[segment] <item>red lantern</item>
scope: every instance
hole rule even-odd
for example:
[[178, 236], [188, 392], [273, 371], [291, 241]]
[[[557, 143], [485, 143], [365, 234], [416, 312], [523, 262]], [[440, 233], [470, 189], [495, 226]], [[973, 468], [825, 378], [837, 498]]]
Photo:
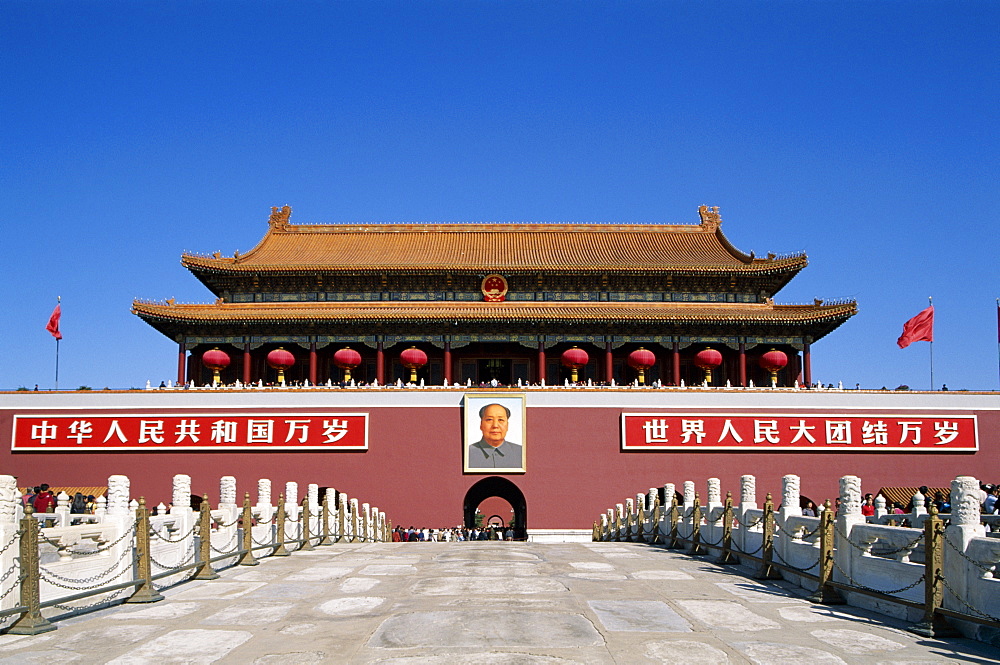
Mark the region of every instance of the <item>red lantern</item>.
[[723, 358], [720, 352], [710, 348], [706, 348], [697, 353], [694, 360], [696, 366], [705, 371], [705, 382], [710, 385], [712, 381], [712, 370], [722, 364]]
[[348, 383], [351, 379], [351, 370], [358, 366], [361, 361], [361, 354], [354, 350], [346, 347], [335, 352], [333, 359], [335, 365], [344, 370], [344, 381]]
[[294, 365], [295, 361], [294, 355], [290, 352], [280, 347], [269, 352], [267, 356], [267, 364], [278, 371], [278, 382], [283, 384], [285, 380], [284, 373], [286, 369]]
[[417, 369], [427, 364], [428, 359], [425, 352], [415, 347], [411, 347], [401, 352], [400, 359], [404, 367], [410, 369], [410, 377], [409, 381], [412, 383], [417, 383]]
[[586, 351], [575, 346], [564, 351], [561, 355], [561, 361], [562, 365], [571, 369], [571, 381], [575, 384], [578, 380], [578, 370], [582, 367], [586, 366], [589, 360], [589, 357]]
[[229, 355], [223, 351], [216, 348], [203, 353], [202, 359], [203, 365], [207, 368], [213, 371], [213, 384], [217, 384], [221, 382], [220, 377], [220, 371], [228, 367], [231, 361]]
[[770, 372], [772, 385], [776, 385], [777, 381], [777, 373], [788, 364], [788, 359], [786, 354], [779, 350], [771, 349], [760, 358], [759, 363], [762, 368]]
[[633, 368], [637, 370], [638, 374], [638, 384], [643, 385], [645, 381], [645, 370], [654, 365], [656, 361], [655, 355], [650, 351], [640, 347], [629, 354], [627, 362]]

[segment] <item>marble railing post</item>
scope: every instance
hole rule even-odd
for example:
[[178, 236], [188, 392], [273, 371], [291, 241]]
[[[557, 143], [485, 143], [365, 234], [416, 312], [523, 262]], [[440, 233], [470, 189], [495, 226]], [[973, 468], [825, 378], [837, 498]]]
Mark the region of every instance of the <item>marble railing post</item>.
[[360, 539], [359, 526], [359, 521], [360, 517], [359, 512], [359, 502], [357, 498], [352, 498], [349, 503], [350, 507], [350, 536], [351, 542], [356, 542]]
[[664, 491], [664, 499], [663, 510], [661, 511], [660, 530], [661, 537], [665, 538], [669, 536], [671, 513], [673, 509], [673, 502], [676, 496], [676, 491], [674, 483], [665, 483], [663, 487]]
[[237, 504], [236, 478], [232, 476], [222, 476], [219, 482], [219, 499], [218, 510], [223, 512], [222, 522], [216, 532], [217, 547], [225, 547], [221, 543], [232, 543], [234, 538], [238, 531], [238, 521], [242, 507]]
[[286, 514], [291, 519], [297, 519], [299, 510], [298, 504], [299, 500], [298, 483], [294, 481], [287, 481], [285, 484], [285, 491], [284, 493], [286, 505]]
[[880, 493], [875, 497], [874, 502], [875, 511], [874, 516], [877, 522], [882, 518], [888, 514], [886, 498]]
[[[968, 598], [970, 586], [978, 581], [983, 575], [982, 571], [966, 562], [956, 550], [965, 553], [973, 538], [986, 538], [986, 527], [981, 524], [981, 506], [985, 498], [985, 494], [976, 478], [971, 476], [960, 476], [951, 481], [951, 517], [949, 525], [944, 529], [943, 558], [943, 575], [957, 594], [963, 598]], [[957, 611], [966, 611], [961, 603], [946, 588], [943, 598], [943, 607]]]
[[841, 502], [840, 511], [836, 519], [835, 543], [834, 548], [834, 560], [836, 564], [844, 573], [834, 569], [834, 580], [849, 583], [844, 574], [854, 577], [854, 563], [860, 554], [852, 544], [842, 541], [845, 537], [850, 539], [853, 528], [857, 525], [862, 525], [866, 523], [866, 519], [861, 510], [862, 503], [861, 480], [858, 476], [845, 476], [840, 479], [839, 486], [839, 491]]
[[321, 532], [321, 519], [319, 501], [319, 489], [318, 484], [307, 484], [307, 494], [309, 507], [309, 511], [311, 522], [309, 526], [309, 530], [311, 534], [315, 535]]
[[735, 539], [740, 549], [745, 552], [751, 551], [749, 534], [754, 530], [747, 526], [751, 521], [748, 512], [757, 509], [756, 496], [756, 477], [748, 474], [741, 476], [740, 503], [736, 510], [738, 516], [739, 528], [735, 535]]
[[[782, 499], [780, 509], [776, 511], [775, 518], [778, 525], [789, 532], [788, 523], [789, 518], [802, 515], [800, 496], [800, 476], [789, 474], [782, 477]], [[791, 545], [790, 538], [784, 533], [776, 528], [775, 539], [775, 547], [782, 561], [790, 561], [790, 549]]]
[[348, 516], [348, 498], [346, 494], [340, 492], [338, 499], [337, 510], [338, 516], [337, 523], [338, 521], [337, 542], [347, 542]]
[[256, 506], [258, 510], [260, 522], [266, 523], [270, 522], [274, 513], [275, 509], [272, 505], [272, 488], [270, 479], [259, 479], [257, 486], [257, 502]]
[[680, 527], [681, 536], [685, 538], [690, 538], [693, 532], [693, 523], [692, 525], [695, 493], [695, 485], [694, 481], [684, 481], [683, 488], [684, 505], [681, 516]]
[[[17, 568], [19, 549], [14, 534], [19, 530], [19, 522], [23, 516], [22, 503], [15, 476], [0, 475], [0, 544], [15, 541], [0, 554], [0, 571], [7, 571]], [[0, 597], [0, 611], [17, 606], [19, 597], [18, 593], [13, 591]], [[0, 595], [17, 584], [19, 573], [9, 575], [6, 581], [0, 583]]]
[[325, 491], [324, 500], [322, 507], [322, 515], [321, 526], [324, 537], [320, 541], [319, 545], [329, 545], [333, 543], [332, 534], [336, 528], [336, 510], [335, 506], [336, 500], [336, 489], [327, 487]]

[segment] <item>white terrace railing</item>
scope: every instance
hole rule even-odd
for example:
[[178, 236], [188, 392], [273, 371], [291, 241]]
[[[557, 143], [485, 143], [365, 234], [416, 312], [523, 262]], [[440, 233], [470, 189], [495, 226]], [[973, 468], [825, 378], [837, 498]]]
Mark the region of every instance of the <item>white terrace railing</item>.
[[761, 507], [756, 502], [756, 479], [748, 474], [741, 478], [740, 502], [735, 506], [730, 492], [723, 501], [719, 479], [708, 479], [707, 503], [703, 506], [692, 481], [683, 483], [683, 503], [678, 503], [673, 482], [663, 485], [663, 495], [670, 504], [662, 508], [657, 487], [628, 499], [603, 513], [593, 527], [593, 540], [644, 542], [684, 550], [693, 555], [714, 553], [716, 564], [740, 563], [754, 567], [756, 579], [785, 579], [814, 593], [808, 599], [825, 604], [849, 603], [915, 622], [911, 630], [925, 636], [945, 636], [958, 630], [968, 637], [988, 641], [1000, 626], [1000, 580], [995, 576], [1000, 558], [1000, 534], [995, 516], [981, 516], [982, 491], [976, 478], [960, 475], [951, 484], [952, 514], [937, 514], [936, 508], [924, 509], [924, 496], [914, 497], [914, 512], [902, 515], [877, 514], [868, 518], [862, 514], [861, 480], [852, 475], [840, 479], [840, 512], [835, 516], [827, 503], [816, 517], [801, 515], [798, 475], [784, 476], [781, 505], [775, 509], [770, 493]]
[[154, 516], [142, 500], [129, 500], [129, 478], [119, 475], [108, 478], [108, 498], [101, 497], [93, 515], [70, 514], [68, 497], [60, 496], [55, 512], [38, 514], [22, 508], [15, 477], [0, 475], [0, 632], [32, 635], [56, 629], [50, 618], [72, 615], [118, 603], [147, 603], [163, 599], [158, 590], [192, 579], [215, 579], [217, 567], [257, 565], [257, 556], [288, 556], [291, 552], [339, 542], [376, 542], [389, 540], [392, 524], [380, 510], [328, 488], [321, 503], [317, 484], [308, 484], [307, 495], [299, 502], [297, 482], [287, 482], [276, 503], [272, 504], [270, 479], [258, 480], [257, 504], [251, 504], [248, 492], [241, 505], [237, 503], [235, 477], [227, 476], [220, 480], [220, 503], [213, 510], [205, 497], [198, 512], [191, 508], [190, 476], [174, 475], [172, 506], [159, 505]]

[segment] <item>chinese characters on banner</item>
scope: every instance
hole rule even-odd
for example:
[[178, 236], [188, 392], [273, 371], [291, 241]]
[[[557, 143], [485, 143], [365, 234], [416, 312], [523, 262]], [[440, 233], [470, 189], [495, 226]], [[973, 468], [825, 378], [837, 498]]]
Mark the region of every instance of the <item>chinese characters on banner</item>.
[[218, 412], [178, 415], [120, 413], [32, 415], [15, 415], [14, 420], [12, 447], [14, 451], [68, 450], [79, 451], [127, 450], [227, 450], [244, 449], [313, 450], [321, 449], [368, 450], [368, 413], [236, 413]]
[[916, 452], [927, 451], [978, 451], [977, 416], [940, 413], [873, 414], [823, 414], [633, 413], [622, 413], [622, 450], [693, 450], [870, 451]]

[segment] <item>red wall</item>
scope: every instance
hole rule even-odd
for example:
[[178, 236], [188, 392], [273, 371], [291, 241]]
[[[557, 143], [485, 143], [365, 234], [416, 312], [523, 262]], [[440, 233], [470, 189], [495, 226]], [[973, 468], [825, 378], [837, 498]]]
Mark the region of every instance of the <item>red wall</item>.
[[[987, 474], [983, 481], [1000, 482], [1000, 410], [969, 411], [979, 416], [980, 450], [976, 453], [880, 453], [622, 452], [620, 448], [620, 413], [636, 408], [560, 406], [533, 408], [530, 394], [527, 409], [526, 474], [506, 474], [525, 494], [529, 529], [568, 528], [586, 529], [610, 506], [651, 487], [693, 480], [704, 498], [707, 477], [720, 477], [723, 489], [739, 497], [739, 478], [743, 473], [756, 475], [759, 504], [767, 492], [780, 496], [782, 475], [793, 473], [802, 477], [801, 494], [818, 502], [836, 496], [840, 476], [859, 475], [866, 493], [888, 485], [947, 486], [954, 476]], [[73, 452], [13, 453], [6, 444], [0, 452], [0, 473], [16, 475], [20, 485], [47, 483], [54, 486], [106, 485], [108, 475], [123, 474], [131, 479], [133, 497], [145, 496], [152, 504], [170, 501], [173, 474], [190, 474], [194, 493], [208, 493], [213, 504], [217, 502], [220, 476], [235, 475], [239, 494], [248, 491], [255, 502], [258, 478], [271, 478], [274, 499], [289, 480], [298, 482], [300, 498], [309, 482], [333, 487], [383, 510], [395, 524], [441, 527], [461, 524], [464, 495], [484, 474], [463, 474], [462, 409], [457, 403], [448, 406], [374, 407], [364, 409], [370, 414], [369, 450], [362, 452]], [[14, 409], [0, 408], [0, 441], [10, 442]], [[128, 405], [136, 412], [151, 412]]]

